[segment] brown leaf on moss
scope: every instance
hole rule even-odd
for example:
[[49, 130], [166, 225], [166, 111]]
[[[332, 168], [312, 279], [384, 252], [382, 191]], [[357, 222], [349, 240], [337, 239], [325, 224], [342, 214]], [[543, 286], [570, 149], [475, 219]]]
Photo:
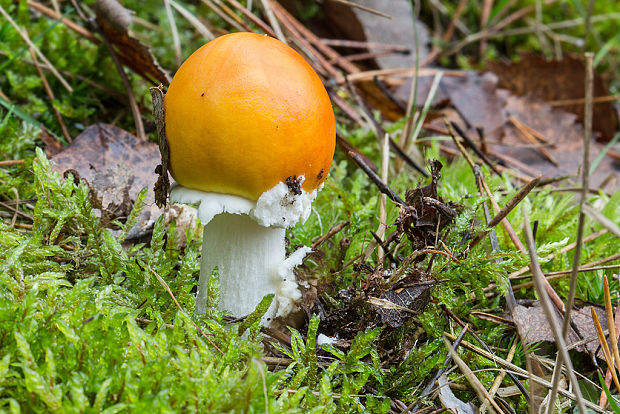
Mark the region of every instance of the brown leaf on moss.
[[382, 323], [388, 325], [393, 328], [398, 328], [407, 320], [414, 315], [422, 312], [430, 300], [430, 291], [432, 287], [438, 283], [435, 279], [430, 278], [427, 273], [416, 267], [409, 271], [405, 277], [386, 292], [382, 293], [380, 297], [370, 297], [369, 301], [380, 317]]
[[[409, 208], [402, 208], [399, 217], [396, 221], [398, 231], [405, 234], [412, 244], [413, 250], [420, 250], [428, 246], [434, 245], [437, 237], [437, 232], [442, 230], [449, 223], [453, 221], [461, 207], [455, 202], [444, 203], [437, 193], [437, 185], [441, 176], [440, 172], [443, 166], [439, 161], [435, 160], [431, 162], [431, 170], [432, 178], [431, 183], [426, 186], [413, 189], [407, 190], [406, 195], [406, 201]], [[421, 255], [416, 261], [422, 261], [425, 255]]]
[[144, 187], [149, 188], [145, 202], [147, 207], [143, 210], [138, 223], [132, 234], [136, 236], [149, 230], [153, 222], [162, 211], [154, 205], [154, 195], [151, 187], [156, 178], [152, 168], [159, 162], [159, 151], [157, 145], [144, 141], [117, 127], [105, 124], [93, 124], [75, 138], [72, 144], [51, 159], [55, 170], [63, 173], [68, 170], [77, 172], [80, 178], [87, 182], [91, 190], [91, 200], [94, 207], [101, 209], [102, 225], [107, 225], [113, 220], [125, 218], [130, 212], [137, 196]]

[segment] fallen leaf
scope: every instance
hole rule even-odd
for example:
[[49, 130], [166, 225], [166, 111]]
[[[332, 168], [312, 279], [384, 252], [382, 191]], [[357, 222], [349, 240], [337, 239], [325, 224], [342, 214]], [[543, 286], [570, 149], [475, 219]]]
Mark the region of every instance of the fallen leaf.
[[63, 174], [68, 170], [87, 182], [93, 194], [91, 198], [97, 207], [101, 209], [102, 224], [107, 225], [114, 220], [124, 218], [129, 214], [138, 195], [143, 188], [147, 187], [148, 191], [145, 201], [146, 206], [140, 216], [138, 225], [130, 233], [129, 238], [138, 237], [151, 229], [154, 221], [163, 211], [155, 206], [152, 187], [157, 178], [154, 169], [160, 160], [159, 150], [156, 144], [140, 140], [126, 131], [111, 125], [98, 123], [89, 127], [76, 137], [72, 143], [61, 152], [51, 158], [53, 162], [53, 168]]
[[[583, 138], [584, 132], [582, 126], [576, 122], [576, 115], [551, 107], [536, 98], [511, 95], [507, 98], [505, 109], [507, 115], [512, 116], [528, 127], [542, 134], [550, 144], [544, 146], [558, 162], [557, 167], [548, 161], [537, 148], [525, 142], [521, 132], [512, 124], [506, 124], [504, 128], [504, 135], [498, 143], [488, 145], [494, 151], [505, 154], [517, 159], [535, 171], [547, 177], [554, 177], [568, 175], [575, 176], [579, 173], [583, 160]], [[595, 188], [612, 173], [618, 176], [620, 164], [616, 162], [610, 157], [605, 157], [601, 161], [595, 172], [590, 178], [590, 185]], [[604, 148], [604, 144], [592, 141], [590, 151], [590, 161], [591, 163]]]
[[451, 390], [449, 386], [449, 382], [447, 376], [444, 374], [442, 374], [437, 381], [439, 388], [439, 398], [443, 406], [451, 412], [458, 414], [475, 414], [474, 410], [471, 405], [464, 402], [457, 398]]
[[[437, 186], [441, 176], [440, 172], [443, 166], [439, 161], [435, 160], [430, 162], [431, 166], [432, 182], [426, 186], [413, 189], [407, 190], [406, 195], [406, 201], [409, 208], [401, 208], [399, 217], [396, 221], [397, 229], [402, 233], [406, 234], [412, 245], [413, 250], [420, 250], [428, 246], [434, 245], [437, 235], [437, 231], [440, 231], [457, 216], [458, 212], [462, 207], [457, 204], [452, 202], [444, 203], [437, 193]], [[424, 260], [424, 255], [420, 255], [417, 261]]]
[[[537, 300], [534, 306], [527, 307], [522, 305], [516, 305], [514, 312], [514, 322], [518, 330], [521, 337], [528, 344], [544, 341], [547, 342], [555, 342], [555, 340], [549, 324], [540, 303]], [[596, 338], [587, 344], [587, 350], [598, 355], [601, 359], [603, 356], [591, 316], [590, 305], [571, 312], [571, 318], [580, 331], [584, 338]], [[603, 330], [607, 330], [607, 324], [604, 308], [594, 307], [598, 315]], [[567, 345], [569, 346], [581, 340], [573, 329], [569, 329], [567, 340]], [[575, 349], [581, 352], [587, 351], [583, 346], [579, 346]]]
[[154, 83], [162, 83], [166, 85], [170, 83], [171, 78], [169, 73], [159, 65], [154, 57], [150, 52], [150, 48], [129, 34], [129, 26], [132, 19], [133, 11], [125, 8], [116, 0], [97, 0], [94, 5], [96, 16], [96, 21], [105, 37], [114, 45], [122, 63], [144, 78]]
[[[545, 102], [579, 99], [584, 97], [585, 85], [585, 68], [581, 58], [567, 55], [561, 60], [546, 60], [543, 55], [532, 53], [524, 53], [518, 62], [490, 61], [484, 70], [492, 72], [499, 77], [499, 87], [507, 89], [516, 95], [526, 95], [536, 97]], [[617, 120], [611, 102], [595, 103], [594, 110], [593, 128], [600, 133], [602, 142], [607, 142], [613, 138], [617, 125]], [[576, 115], [579, 121], [583, 125], [584, 113], [584, 103], [557, 107]], [[593, 92], [594, 97], [601, 97], [610, 94], [601, 77], [595, 76]]]
[[389, 291], [385, 292], [378, 298], [370, 296], [369, 301], [380, 317], [383, 324], [386, 324], [393, 328], [398, 328], [408, 319], [415, 314], [422, 312], [430, 300], [430, 290], [437, 282], [420, 269], [415, 268], [408, 272], [407, 276], [392, 287]]

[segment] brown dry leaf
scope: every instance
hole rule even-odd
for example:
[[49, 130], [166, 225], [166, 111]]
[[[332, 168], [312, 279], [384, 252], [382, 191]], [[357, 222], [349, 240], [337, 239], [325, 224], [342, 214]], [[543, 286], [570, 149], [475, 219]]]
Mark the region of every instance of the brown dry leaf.
[[[554, 342], [555, 340], [549, 324], [540, 303], [536, 302], [534, 306], [528, 307], [521, 305], [516, 305], [514, 313], [514, 322], [518, 330], [521, 337], [529, 344], [542, 341], [549, 342]], [[590, 305], [577, 310], [573, 310], [571, 317], [573, 321], [580, 331], [584, 338], [596, 338], [586, 345], [588, 350], [601, 358], [603, 358], [596, 332], [591, 316]], [[604, 308], [594, 307], [598, 315], [603, 330], [607, 330], [607, 324]], [[569, 346], [581, 340], [571, 328], [568, 333], [567, 344]], [[585, 352], [584, 346], [580, 346], [575, 349], [581, 352]]]
[[96, 21], [105, 37], [114, 45], [122, 63], [144, 78], [154, 83], [162, 83], [166, 85], [170, 83], [171, 78], [169, 73], [159, 65], [154, 57], [150, 52], [150, 48], [144, 45], [138, 40], [130, 35], [129, 28], [132, 18], [133, 11], [126, 9], [116, 0], [97, 0], [94, 5], [96, 16]]
[[108, 225], [112, 220], [127, 217], [140, 191], [147, 186], [146, 208], [142, 212], [137, 226], [132, 231], [129, 238], [137, 237], [149, 231], [154, 221], [162, 212], [154, 203], [153, 184], [157, 178], [154, 169], [160, 159], [158, 146], [153, 143], [142, 141], [126, 131], [108, 124], [93, 124], [74, 139], [73, 143], [60, 153], [52, 157], [53, 169], [63, 174], [68, 171], [78, 178], [86, 180], [91, 190], [93, 206], [101, 209], [102, 225]]
[[[430, 161], [432, 180], [429, 185], [407, 190], [406, 195], [407, 208], [401, 209], [396, 223], [398, 231], [405, 234], [411, 243], [413, 250], [421, 250], [428, 246], [434, 246], [439, 232], [455, 219], [462, 207], [456, 203], [452, 202], [444, 203], [442, 198], [437, 195], [437, 186], [441, 176], [442, 163], [437, 160]], [[420, 255], [416, 261], [424, 260], [424, 255]]]
[[[522, 97], [512, 95], [506, 100], [505, 112], [522, 123], [542, 134], [549, 142], [546, 148], [559, 163], [557, 167], [548, 161], [537, 148], [525, 142], [521, 132], [514, 125], [507, 123], [504, 128], [504, 135], [499, 144], [489, 145], [493, 151], [509, 155], [527, 165], [531, 169], [547, 177], [554, 177], [568, 175], [577, 175], [583, 160], [583, 138], [584, 132], [582, 126], [575, 122], [576, 118], [574, 114], [553, 108], [536, 98]], [[620, 165], [610, 157], [605, 157], [598, 166], [595, 172], [590, 178], [590, 182], [595, 188], [612, 173], [618, 175]], [[591, 142], [590, 155], [590, 161], [593, 162], [596, 157], [603, 149], [604, 145], [597, 142]]]
[[470, 128], [482, 128], [486, 138], [491, 139], [501, 136], [503, 126], [506, 120], [503, 109], [509, 94], [504, 90], [498, 90], [498, 79], [494, 74], [488, 73], [482, 75], [472, 72], [468, 72], [467, 77], [444, 77], [441, 84], [442, 90], [446, 91], [451, 102], [467, 123]]
[[40, 125], [41, 131], [40, 138], [44, 145], [45, 152], [48, 157], [52, 157], [60, 152], [64, 149], [63, 145], [54, 137], [49, 133], [43, 124]]
[[404, 279], [400, 281], [388, 291], [383, 293], [379, 298], [370, 297], [369, 300], [380, 317], [382, 323], [388, 325], [393, 328], [398, 328], [408, 319], [415, 314], [422, 312], [430, 300], [430, 290], [437, 283], [420, 269], [414, 268]]
[[[414, 28], [410, 0], [355, 0], [355, 4], [372, 9], [390, 16], [390, 18], [377, 15], [365, 10], [334, 1], [324, 1], [322, 8], [330, 29], [337, 32], [344, 33], [347, 39], [370, 42], [372, 44], [368, 50], [358, 49], [352, 53], [373, 52], [378, 54], [374, 60], [379, 68], [387, 69], [411, 67], [415, 65]], [[428, 47], [430, 40], [429, 32], [425, 24], [417, 20], [416, 25], [418, 38], [420, 61], [423, 61], [429, 52]], [[411, 53], [394, 53], [384, 54], [385, 48], [379, 45], [389, 45], [404, 46], [411, 49]]]
[[[524, 53], [518, 63], [496, 62], [488, 62], [486, 69], [499, 77], [499, 87], [507, 89], [516, 95], [524, 95], [535, 96], [545, 102], [574, 99], [582, 99], [584, 95], [585, 68], [582, 59], [566, 55], [561, 61], [547, 61], [542, 55], [531, 53]], [[617, 121], [611, 102], [595, 103], [593, 125], [594, 130], [600, 133], [602, 141], [606, 142], [612, 139], [616, 131]], [[594, 97], [605, 96], [610, 94], [601, 77], [595, 76], [593, 93]], [[583, 124], [584, 104], [558, 107], [563, 110], [577, 115], [579, 122]]]

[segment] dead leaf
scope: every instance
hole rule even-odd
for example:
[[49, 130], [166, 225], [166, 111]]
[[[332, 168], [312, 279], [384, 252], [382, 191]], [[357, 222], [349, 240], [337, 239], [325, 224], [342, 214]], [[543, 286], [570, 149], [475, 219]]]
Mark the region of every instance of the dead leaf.
[[129, 28], [132, 19], [133, 11], [126, 9], [116, 0], [97, 0], [94, 5], [96, 16], [96, 21], [105, 37], [114, 45], [117, 53], [122, 63], [144, 78], [153, 83], [162, 83], [166, 85], [170, 83], [171, 78], [169, 73], [159, 65], [154, 57], [150, 52], [150, 48], [144, 45], [134, 37], [130, 35]]
[[[546, 60], [541, 54], [523, 53], [518, 63], [514, 63], [498, 61], [490, 61], [485, 69], [499, 76], [499, 87], [507, 89], [516, 95], [523, 95], [534, 96], [545, 102], [576, 99], [584, 98], [585, 68], [581, 58], [566, 55], [562, 60]], [[611, 102], [595, 103], [594, 110], [593, 128], [600, 133], [602, 142], [607, 142], [613, 138], [617, 125], [617, 120]], [[601, 77], [595, 76], [593, 93], [594, 97], [607, 96], [609, 92]], [[562, 106], [562, 110], [575, 114], [580, 123], [583, 124], [584, 106], [582, 102], [581, 104]]]
[[158, 207], [153, 208], [154, 198], [152, 186], [157, 178], [153, 170], [160, 160], [158, 145], [140, 140], [126, 131], [108, 124], [94, 124], [85, 130], [62, 152], [52, 157], [53, 169], [62, 173], [68, 170], [78, 174], [79, 178], [87, 181], [93, 194], [91, 198], [95, 206], [102, 210], [102, 224], [107, 224], [112, 220], [124, 218], [128, 215], [140, 191], [147, 186], [146, 208], [142, 212], [138, 224], [129, 236], [138, 236], [150, 230], [154, 221], [162, 212]]
[[[516, 306], [514, 312], [514, 322], [517, 327], [521, 338], [528, 344], [544, 341], [547, 342], [554, 342], [555, 340], [549, 324], [540, 303], [538, 301], [532, 306], [528, 307], [521, 305]], [[573, 321], [580, 331], [584, 338], [595, 338], [586, 345], [589, 351], [596, 354], [603, 359], [595, 328], [590, 313], [590, 305], [577, 310], [573, 310], [571, 317]], [[598, 315], [603, 330], [607, 330], [607, 324], [604, 308], [594, 307]], [[567, 344], [569, 346], [581, 340], [571, 328], [568, 333]], [[584, 346], [580, 346], [575, 349], [581, 352], [585, 352]]]
[[[409, 208], [402, 208], [399, 217], [396, 221], [398, 231], [405, 233], [412, 244], [413, 250], [421, 250], [427, 246], [434, 245], [437, 235], [437, 231], [440, 231], [457, 216], [458, 212], [462, 208], [456, 203], [451, 202], [445, 203], [437, 193], [437, 187], [441, 174], [440, 172], [443, 166], [440, 161], [434, 160], [431, 163], [431, 168], [432, 180], [430, 184], [424, 187], [407, 190], [406, 195], [406, 201]], [[415, 261], [420, 261], [424, 259], [424, 255], [422, 255]]]
[[453, 413], [458, 414], [475, 414], [474, 410], [472, 406], [458, 399], [451, 390], [449, 386], [449, 382], [447, 376], [444, 374], [442, 374], [437, 381], [439, 388], [439, 398], [443, 406]]
[[398, 328], [408, 319], [415, 314], [422, 312], [430, 300], [430, 290], [437, 282], [420, 269], [415, 268], [408, 272], [407, 276], [392, 287], [389, 291], [385, 292], [378, 298], [370, 296], [369, 301], [379, 315], [383, 324], [386, 324], [393, 328]]
[[[360, 8], [353, 7], [334, 1], [323, 1], [323, 12], [329, 23], [330, 29], [343, 33], [347, 39], [371, 42], [369, 49], [361, 51], [380, 53], [386, 49], [381, 45], [390, 45], [405, 46], [411, 49], [411, 53], [401, 53], [379, 54], [374, 60], [379, 68], [387, 69], [411, 67], [415, 65], [414, 28], [412, 17], [411, 3], [407, 0], [356, 0], [355, 4], [372, 9], [390, 16], [390, 18], [376, 15]], [[429, 32], [425, 24], [417, 20], [416, 25], [419, 48], [420, 62], [429, 54], [428, 47], [430, 41]], [[359, 49], [352, 53], [361, 53]]]
[[[547, 177], [570, 175], [577, 176], [583, 157], [583, 127], [576, 122], [576, 115], [552, 107], [542, 102], [537, 98], [513, 96], [507, 97], [505, 109], [506, 113], [532, 129], [542, 134], [549, 142], [546, 148], [558, 162], [558, 166], [553, 165], [544, 157], [540, 151], [530, 144], [525, 143], [519, 130], [513, 125], [507, 123], [504, 128], [504, 135], [499, 144], [490, 144], [489, 147], [494, 151], [509, 155], [527, 165], [531, 169]], [[611, 174], [618, 174], [620, 165], [609, 157], [604, 157], [595, 172], [590, 178], [591, 185], [595, 187]], [[604, 145], [597, 142], [591, 142], [590, 155], [590, 162], [593, 162], [596, 157], [603, 149]]]
[[64, 149], [63, 145], [54, 137], [49, 133], [43, 124], [40, 125], [41, 131], [40, 138], [44, 145], [45, 152], [48, 157], [52, 157], [54, 155], [59, 153]]

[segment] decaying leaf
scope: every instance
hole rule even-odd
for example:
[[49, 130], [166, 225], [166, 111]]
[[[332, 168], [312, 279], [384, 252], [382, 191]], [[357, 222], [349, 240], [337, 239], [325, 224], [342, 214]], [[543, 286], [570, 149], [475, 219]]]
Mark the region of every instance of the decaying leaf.
[[94, 124], [76, 137], [71, 145], [52, 158], [55, 170], [64, 174], [69, 169], [76, 178], [85, 180], [90, 187], [93, 206], [102, 209], [102, 222], [104, 226], [114, 220], [126, 217], [132, 209], [135, 199], [144, 187], [149, 188], [145, 201], [146, 207], [142, 212], [138, 224], [131, 235], [138, 236], [141, 232], [148, 231], [162, 211], [154, 205], [154, 195], [151, 187], [156, 178], [152, 168], [159, 160], [158, 145], [140, 140], [126, 131], [108, 124]]
[[410, 317], [423, 311], [430, 300], [430, 291], [433, 286], [437, 284], [437, 281], [431, 278], [421, 269], [413, 268], [407, 273], [406, 277], [402, 279], [387, 291], [381, 294], [380, 298], [370, 296], [369, 300], [380, 317], [381, 323], [386, 324], [393, 328], [398, 328]]
[[[547, 177], [554, 177], [568, 175], [576, 176], [582, 163], [583, 157], [583, 127], [576, 121], [576, 115], [549, 106], [536, 98], [522, 97], [511, 95], [506, 101], [505, 111], [507, 115], [516, 119], [544, 136], [548, 143], [540, 142], [558, 162], [557, 166], [548, 161], [538, 149], [525, 141], [520, 130], [516, 128], [514, 124], [506, 124], [504, 128], [504, 135], [498, 144], [491, 144], [489, 148], [500, 153], [507, 154], [526, 164], [532, 169]], [[618, 167], [612, 158], [604, 157], [590, 179], [591, 185], [596, 186], [610, 175], [619, 173]], [[592, 162], [605, 146], [597, 142], [591, 142], [590, 157]]]
[[[408, 190], [406, 193], [406, 201], [409, 208], [401, 209], [400, 215], [396, 222], [399, 231], [406, 234], [411, 243], [414, 250], [420, 250], [428, 246], [434, 245], [440, 231], [457, 216], [461, 206], [453, 202], [444, 203], [437, 193], [437, 185], [441, 176], [440, 172], [443, 166], [439, 161], [435, 160], [431, 162], [431, 169], [432, 179], [430, 184], [426, 186]], [[423, 260], [424, 256], [422, 255], [418, 257], [417, 261]]]
[[[516, 95], [537, 97], [545, 103], [579, 99], [583, 99], [585, 88], [585, 67], [581, 58], [567, 55], [561, 60], [546, 60], [543, 55], [532, 53], [521, 54], [520, 62], [514, 63], [495, 61], [490, 61], [485, 69], [497, 75], [499, 79], [499, 87], [507, 89]], [[600, 133], [602, 141], [606, 142], [612, 139], [616, 131], [617, 121], [611, 102], [595, 103], [594, 111], [593, 128]], [[563, 105], [558, 108], [576, 115], [579, 121], [583, 125], [584, 113], [584, 105], [582, 101], [571, 105]], [[608, 96], [608, 89], [600, 77], [595, 76], [593, 93], [594, 97]]]
[[[527, 307], [522, 305], [516, 305], [514, 313], [514, 322], [517, 327], [521, 338], [528, 344], [544, 341], [547, 342], [554, 342], [555, 340], [549, 324], [540, 303], [537, 302], [532, 306]], [[593, 338], [595, 339], [587, 344], [587, 349], [603, 358], [603, 356], [600, 352], [600, 345], [596, 337], [596, 331], [591, 316], [590, 305], [577, 310], [573, 310], [570, 316], [584, 338]], [[603, 330], [607, 330], [607, 323], [604, 309], [599, 307], [594, 307], [598, 315]], [[569, 329], [567, 341], [567, 346], [569, 346], [581, 340], [573, 329]], [[585, 352], [585, 348], [579, 345], [576, 349], [581, 352]]]
[[96, 16], [96, 21], [105, 37], [114, 45], [117, 52], [122, 63], [144, 78], [154, 83], [160, 82], [166, 85], [170, 83], [171, 78], [169, 73], [159, 65], [154, 57], [150, 52], [150, 48], [146, 46], [134, 37], [130, 35], [129, 28], [131, 21], [133, 12], [125, 8], [116, 0], [97, 0], [94, 5]]
[[440, 400], [442, 403], [442, 405], [450, 411], [456, 414], [474, 414], [474, 410], [472, 406], [458, 399], [451, 390], [449, 386], [449, 382], [447, 376], [443, 373], [439, 378], [437, 382], [439, 387], [438, 391]]

